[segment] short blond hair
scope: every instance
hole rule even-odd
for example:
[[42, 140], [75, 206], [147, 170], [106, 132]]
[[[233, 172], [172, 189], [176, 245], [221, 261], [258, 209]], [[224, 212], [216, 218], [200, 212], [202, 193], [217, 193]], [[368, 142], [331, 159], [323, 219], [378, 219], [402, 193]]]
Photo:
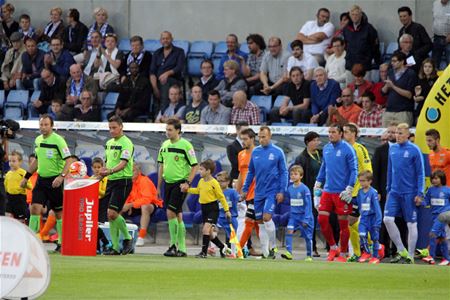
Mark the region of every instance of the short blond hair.
[[229, 61], [224, 62], [223, 66], [225, 67], [223, 68], [228, 68], [234, 70], [237, 74], [240, 70], [239, 64], [235, 61], [233, 60], [227, 60]]
[[298, 172], [302, 177], [304, 173], [303, 167], [300, 165], [293, 165], [290, 169], [290, 173], [293, 172]]
[[108, 17], [108, 13], [106, 9], [102, 7], [98, 7], [94, 9], [93, 13], [94, 19], [96, 15], [100, 13], [104, 13], [107, 19]]
[[350, 12], [357, 11], [361, 13], [362, 12], [362, 8], [358, 5], [354, 4], [356, 5], [352, 5], [351, 9], [350, 7]]
[[405, 123], [401, 123], [397, 125], [397, 129], [404, 129], [409, 131], [410, 127], [409, 128], [409, 124]]
[[61, 8], [59, 7], [54, 7], [50, 9], [50, 14], [54, 11], [55, 11], [61, 16], [63, 12]]
[[1, 6], [2, 11], [3, 10], [6, 10], [10, 12], [11, 14], [14, 13], [15, 9], [15, 7], [10, 3], [5, 3], [5, 4]]

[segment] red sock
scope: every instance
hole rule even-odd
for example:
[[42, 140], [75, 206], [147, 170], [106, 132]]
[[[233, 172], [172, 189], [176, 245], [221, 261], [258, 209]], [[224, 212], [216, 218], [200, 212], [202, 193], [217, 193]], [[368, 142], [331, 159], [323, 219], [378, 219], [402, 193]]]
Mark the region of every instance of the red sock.
[[145, 238], [146, 234], [147, 236], [147, 232], [146, 228], [140, 228], [138, 236], [140, 238]]
[[348, 253], [348, 244], [350, 235], [349, 226], [349, 221], [347, 220], [338, 220], [340, 228], [340, 247], [341, 253]]
[[244, 230], [242, 233], [240, 241], [241, 248], [243, 248], [246, 244], [251, 235], [254, 225], [253, 221], [245, 220], [245, 225]]
[[334, 239], [333, 232], [329, 223], [329, 216], [327, 215], [318, 214], [318, 222], [320, 226], [321, 230], [321, 231], [330, 247], [335, 245], [336, 244]]

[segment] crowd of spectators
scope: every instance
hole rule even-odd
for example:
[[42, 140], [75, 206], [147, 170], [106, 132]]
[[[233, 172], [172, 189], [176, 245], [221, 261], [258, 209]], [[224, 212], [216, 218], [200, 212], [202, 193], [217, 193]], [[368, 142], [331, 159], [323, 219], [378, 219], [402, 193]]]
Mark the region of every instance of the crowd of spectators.
[[[110, 92], [119, 94], [115, 107], [107, 116], [117, 115], [129, 122], [140, 120], [139, 116], [145, 115], [149, 121], [161, 122], [170, 117], [175, 117], [188, 124], [235, 124], [240, 121], [246, 121], [250, 124], [272, 123], [313, 124], [320, 126], [334, 122], [344, 123], [354, 122], [367, 127], [384, 126], [394, 121], [415, 125], [425, 99], [437, 77], [437, 71], [444, 56], [448, 65], [450, 58], [450, 29], [448, 0], [435, 0], [433, 6], [433, 35], [432, 39], [421, 24], [414, 22], [411, 9], [406, 6], [398, 8], [399, 25], [398, 50], [390, 57], [383, 58], [377, 31], [362, 8], [356, 4], [341, 14], [339, 28], [330, 23], [331, 11], [320, 7], [315, 17], [302, 25], [294, 41], [289, 41], [287, 48], [277, 36], [269, 37], [266, 44], [265, 37], [255, 33], [247, 36], [248, 53], [241, 51], [237, 34], [231, 33], [226, 36], [226, 51], [215, 68], [212, 60], [205, 59], [200, 65], [201, 77], [187, 79], [186, 71], [187, 58], [185, 50], [174, 45], [172, 33], [166, 30], [160, 34], [161, 47], [152, 53], [145, 50], [142, 36], [133, 36], [129, 39], [131, 51], [118, 50], [119, 40], [112, 25], [108, 23], [108, 10], [101, 7], [94, 9], [92, 24], [87, 26], [80, 21], [80, 12], [75, 8], [68, 9], [64, 19], [62, 7], [51, 8], [49, 22], [41, 28], [33, 27], [32, 18], [26, 14], [19, 16], [19, 23], [14, 20], [14, 6], [10, 3], [2, 5], [2, 24], [0, 31], [3, 48], [1, 59], [1, 88], [5, 90], [20, 89], [41, 92], [28, 109], [35, 115], [52, 112], [58, 120], [101, 121], [102, 95]], [[250, 100], [256, 95], [271, 96], [272, 110], [263, 109]], [[61, 107], [58, 113], [52, 110], [52, 102]], [[278, 96], [283, 96], [282, 104], [275, 101]]]

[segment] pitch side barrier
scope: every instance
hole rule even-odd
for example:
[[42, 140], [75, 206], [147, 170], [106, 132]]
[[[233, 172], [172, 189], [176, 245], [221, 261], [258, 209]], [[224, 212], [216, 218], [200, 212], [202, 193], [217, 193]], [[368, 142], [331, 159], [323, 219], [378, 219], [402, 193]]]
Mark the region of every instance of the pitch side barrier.
[[[302, 136], [311, 131], [317, 132], [321, 136], [328, 136], [328, 127], [321, 127], [309, 126], [305, 127], [301, 126], [270, 126], [273, 135], [293, 135]], [[200, 133], [223, 134], [231, 134], [235, 133], [236, 125], [198, 125], [182, 124], [182, 132], [189, 133]], [[56, 121], [54, 127], [59, 130], [86, 130], [105, 131], [109, 130], [107, 122], [62, 122]], [[134, 132], [165, 132], [166, 125], [162, 123], [124, 123], [124, 130]], [[359, 136], [379, 137], [386, 131], [386, 128], [360, 128]], [[37, 120], [25, 120], [19, 122], [21, 129], [39, 129], [39, 125]], [[249, 126], [257, 132], [260, 126]]]

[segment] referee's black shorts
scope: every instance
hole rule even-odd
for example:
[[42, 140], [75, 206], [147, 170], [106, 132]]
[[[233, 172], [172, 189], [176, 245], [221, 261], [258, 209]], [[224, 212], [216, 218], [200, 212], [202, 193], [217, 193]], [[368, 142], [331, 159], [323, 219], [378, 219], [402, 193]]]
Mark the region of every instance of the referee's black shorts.
[[43, 178], [45, 177], [38, 176], [35, 186], [32, 191], [32, 204], [40, 204], [44, 206], [47, 206], [49, 210], [51, 209], [56, 212], [62, 211], [63, 206], [63, 184], [56, 188], [52, 188], [52, 183], [57, 176], [53, 177]]
[[120, 213], [127, 198], [131, 191], [132, 187], [132, 179], [130, 178], [123, 179], [109, 180], [108, 179], [107, 183], [105, 195], [104, 199], [109, 201], [108, 208]]
[[164, 193], [164, 200], [167, 204], [167, 208], [177, 214], [182, 212], [182, 209], [183, 203], [186, 197], [186, 193], [182, 193], [180, 186], [182, 183], [186, 183], [186, 180], [181, 180], [181, 181], [170, 183], [165, 182]]

